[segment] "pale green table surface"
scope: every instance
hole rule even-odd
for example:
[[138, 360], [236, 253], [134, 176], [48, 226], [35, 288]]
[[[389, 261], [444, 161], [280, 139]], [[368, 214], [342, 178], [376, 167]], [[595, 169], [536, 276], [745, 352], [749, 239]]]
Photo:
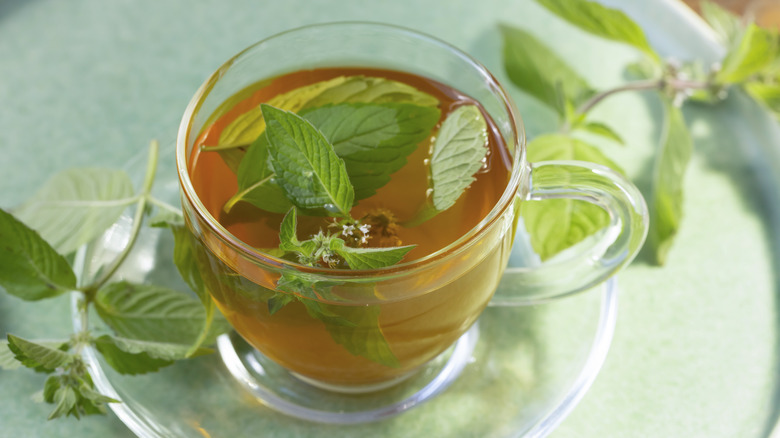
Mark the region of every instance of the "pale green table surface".
[[[358, 19], [402, 24], [439, 37], [474, 55], [506, 83], [500, 59], [499, 22], [511, 23], [536, 33], [570, 61], [598, 88], [624, 82], [622, 66], [639, 55], [627, 48], [593, 38], [569, 27], [527, 0], [308, 1], [302, 0], [159, 1], [149, 0], [0, 0], [0, 101], [4, 107], [0, 121], [0, 207], [9, 208], [24, 200], [51, 172], [73, 166], [123, 165], [156, 137], [166, 146], [172, 146], [180, 117], [195, 88], [222, 62], [247, 45], [285, 29], [315, 22]], [[642, 256], [620, 277], [621, 294], [617, 329], [610, 354], [595, 384], [569, 418], [552, 435], [558, 437], [760, 437], [771, 433], [778, 411], [778, 319], [777, 315], [778, 209], [778, 128], [759, 109], [737, 95], [715, 109], [685, 108], [697, 147], [686, 181], [686, 215], [678, 241], [665, 268], [650, 266]], [[33, 401], [32, 395], [42, 387], [43, 376], [22, 370], [0, 373], [0, 437], [124, 437], [132, 435], [114, 416], [44, 422], [50, 407]], [[614, 121], [629, 146], [604, 145], [642, 189], [647, 187], [651, 149], [660, 134], [659, 103], [654, 97], [627, 94], [603, 105], [593, 115]], [[714, 60], [718, 49], [694, 20], [671, 0], [609, 0], [647, 27], [651, 42], [666, 56]], [[0, 333], [12, 332], [27, 337], [52, 336], [70, 328], [67, 297], [34, 306], [0, 293]], [[531, 137], [554, 127], [554, 115], [510, 85]]]

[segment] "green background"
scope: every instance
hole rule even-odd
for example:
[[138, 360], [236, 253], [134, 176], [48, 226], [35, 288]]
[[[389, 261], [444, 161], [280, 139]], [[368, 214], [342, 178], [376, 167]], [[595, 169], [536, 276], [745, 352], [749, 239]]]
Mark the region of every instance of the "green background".
[[[198, 1], [3, 0], [0, 4], [0, 101], [4, 107], [0, 122], [0, 207], [9, 208], [27, 198], [52, 172], [72, 166], [121, 166], [138, 157], [153, 137], [172, 148], [181, 114], [198, 85], [226, 59], [253, 42], [283, 30], [315, 22], [359, 19], [399, 24], [437, 36], [472, 54], [508, 85], [500, 60], [501, 41], [497, 26], [501, 21], [532, 31], [567, 59], [598, 89], [625, 82], [622, 66], [640, 57], [634, 50], [585, 35], [525, 0], [269, 1]], [[616, 334], [604, 367], [592, 388], [568, 419], [552, 435], [556, 437], [766, 437], [776, 421], [778, 390], [777, 248], [778, 186], [777, 126], [742, 96], [735, 92], [728, 101], [714, 108], [686, 106], [685, 115], [694, 136], [696, 150], [686, 180], [685, 216], [681, 233], [665, 267], [650, 266], [643, 255], [620, 276], [621, 294]], [[77, 436], [81, 437], [132, 436], [114, 416], [44, 423], [49, 407], [32, 401], [32, 394], [42, 388], [43, 376], [22, 370], [0, 373], [0, 436]], [[615, 97], [592, 113], [595, 119], [610, 120], [629, 144], [624, 148], [603, 141], [604, 150], [618, 161], [642, 189], [647, 189], [652, 153], [660, 132], [660, 102], [651, 95], [634, 94]], [[610, 0], [646, 27], [651, 42], [665, 57], [715, 59], [719, 51], [694, 19], [673, 1]], [[53, 336], [70, 327], [67, 297], [34, 305], [0, 294], [0, 332], [12, 332], [29, 338]], [[508, 86], [523, 116], [529, 138], [555, 128], [555, 115], [516, 89]]]

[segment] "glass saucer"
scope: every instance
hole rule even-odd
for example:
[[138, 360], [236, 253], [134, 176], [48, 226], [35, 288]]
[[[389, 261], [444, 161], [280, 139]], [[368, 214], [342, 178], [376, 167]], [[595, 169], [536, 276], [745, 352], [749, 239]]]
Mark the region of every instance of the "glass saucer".
[[[464, 366], [449, 376], [448, 384], [420, 402], [414, 401], [415, 393], [405, 395], [396, 401], [404, 413], [368, 423], [356, 424], [326, 424], [300, 420], [267, 407], [229, 371], [218, 353], [177, 363], [156, 373], [138, 376], [124, 376], [117, 373], [90, 349], [84, 353], [99, 391], [122, 401], [109, 407], [139, 437], [209, 437], [278, 436], [289, 437], [330, 436], [348, 437], [487, 436], [545, 436], [571, 412], [593, 382], [603, 363], [612, 338], [617, 312], [617, 282], [613, 279], [600, 288], [563, 299], [539, 305], [512, 307], [490, 306], [483, 314], [476, 329], [467, 334], [465, 350], [468, 356]], [[173, 240], [166, 230], [145, 228], [118, 276], [127, 280], [153, 283], [186, 290], [172, 263]], [[88, 276], [124, 246], [131, 218], [123, 217], [89, 250], [81, 253], [77, 265]], [[446, 359], [432, 365], [410, 380], [435, 379], [448, 365]], [[90, 327], [97, 330], [103, 328], [98, 318], [90, 317]], [[81, 323], [74, 296], [74, 325], [79, 328]], [[309, 409], [319, 409], [315, 402]]]

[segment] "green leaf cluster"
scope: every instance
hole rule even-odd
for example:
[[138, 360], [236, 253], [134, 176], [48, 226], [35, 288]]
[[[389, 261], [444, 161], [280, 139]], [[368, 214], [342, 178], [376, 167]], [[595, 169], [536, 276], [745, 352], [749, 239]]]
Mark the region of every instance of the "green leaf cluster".
[[[608, 94], [598, 91], [571, 66], [550, 48], [526, 31], [503, 24], [501, 30], [503, 37], [504, 66], [512, 83], [559, 114], [561, 133], [538, 136], [527, 144], [528, 161], [567, 160], [590, 161], [620, 171], [619, 166], [602, 153], [600, 149], [584, 139], [583, 134], [605, 139], [612, 143], [624, 145], [623, 139], [608, 122], [589, 119], [589, 111]], [[534, 249], [544, 260], [577, 243], [607, 225], [609, 216], [600, 207], [581, 201], [559, 199], [542, 202], [526, 202], [522, 204], [520, 212], [528, 229]], [[594, 2], [583, 0], [536, 0], [539, 4], [566, 21], [591, 34], [635, 47], [644, 54], [644, 61], [652, 71], [660, 62], [660, 56], [653, 50], [640, 26], [619, 10], [608, 8]]]
[[[657, 263], [664, 264], [682, 220], [684, 175], [692, 152], [692, 142], [679, 105], [686, 99], [715, 103], [723, 99], [731, 86], [739, 86], [780, 118], [780, 38], [777, 31], [760, 28], [752, 23], [746, 23], [715, 4], [705, 1], [702, 5], [703, 14], [725, 43], [728, 50], [720, 65], [707, 68], [696, 60], [684, 63], [664, 63], [649, 43], [640, 26], [622, 12], [588, 0], [535, 0], [544, 8], [585, 32], [634, 47], [644, 55], [640, 61], [626, 68], [645, 80], [598, 92], [559, 56], [527, 32], [507, 26], [501, 26], [504, 42], [504, 63], [509, 77], [515, 85], [559, 114], [562, 133], [542, 136], [528, 143], [529, 160], [581, 159], [617, 168], [596, 148], [576, 137], [578, 133], [594, 134], [620, 144], [623, 140], [607, 122], [588, 120], [590, 110], [604, 99], [618, 92], [656, 89], [665, 103], [664, 130], [654, 161], [650, 200], [651, 214], [649, 243]], [[548, 258], [595, 232], [605, 223], [604, 213], [600, 209], [570, 201], [557, 200], [540, 203], [525, 203], [520, 210], [530, 230], [533, 246], [543, 259]]]
[[733, 14], [712, 2], [704, 1], [701, 6], [704, 17], [713, 28], [727, 47], [727, 53], [722, 62], [721, 68], [714, 72], [714, 81], [724, 87], [736, 84], [780, 120], [780, 34], [777, 29], [765, 29], [751, 22], [746, 22]]
[[[67, 341], [28, 340], [11, 334], [0, 345], [0, 369], [9, 370], [24, 367], [51, 374], [44, 385], [44, 400], [55, 405], [50, 418], [106, 413], [105, 404], [116, 401], [97, 392], [81, 356], [83, 348], [94, 347], [114, 369], [123, 374], [138, 374], [152, 372], [174, 361], [210, 352], [201, 346], [212, 343], [217, 335], [227, 330], [227, 322], [215, 314], [192, 255], [192, 249], [180, 215], [175, 209], [151, 197], [150, 192], [157, 159], [157, 144], [153, 141], [145, 180], [140, 192], [134, 193], [125, 172], [103, 169], [70, 170], [56, 175], [28, 202], [15, 211], [19, 217], [0, 209], [0, 288], [21, 299], [32, 301], [53, 297], [68, 291], [79, 292], [82, 297], [82, 317], [86, 318], [87, 308], [94, 305], [98, 315], [112, 330], [112, 334], [93, 334], [85, 329], [76, 333]], [[154, 212], [153, 204], [161, 209], [154, 223], [172, 228], [176, 245], [174, 260], [183, 278], [198, 296], [150, 285], [109, 281], [132, 247], [145, 216]], [[136, 211], [129, 245], [95, 279], [79, 284], [66, 256], [106, 231], [130, 204], [135, 204]]]

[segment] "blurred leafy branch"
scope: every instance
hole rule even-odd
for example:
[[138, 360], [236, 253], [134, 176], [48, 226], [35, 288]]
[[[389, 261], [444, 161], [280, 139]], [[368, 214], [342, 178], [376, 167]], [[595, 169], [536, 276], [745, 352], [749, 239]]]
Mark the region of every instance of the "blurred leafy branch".
[[[640, 61], [626, 66], [627, 71], [637, 79], [610, 89], [596, 90], [555, 52], [530, 33], [507, 25], [502, 25], [504, 66], [511, 81], [519, 88], [557, 113], [559, 121], [559, 132], [539, 135], [527, 144], [528, 161], [559, 160], [585, 160], [623, 171], [597, 147], [577, 137], [578, 133], [589, 133], [622, 145], [624, 141], [610, 124], [590, 119], [590, 111], [609, 97], [623, 92], [649, 90], [659, 94], [664, 103], [664, 126], [654, 158], [651, 193], [646, 194], [651, 212], [649, 242], [656, 263], [664, 265], [682, 220], [684, 176], [694, 147], [680, 107], [687, 101], [715, 104], [725, 99], [733, 89], [741, 89], [766, 107], [776, 118], [780, 119], [780, 37], [776, 30], [765, 29], [743, 20], [711, 2], [702, 1], [702, 14], [726, 47], [726, 53], [720, 62], [705, 67], [699, 59], [681, 63], [664, 60], [651, 45], [641, 27], [624, 13], [587, 0], [535, 0], [542, 6], [560, 18], [588, 33], [634, 47], [641, 55]], [[543, 260], [577, 243], [606, 225], [609, 219], [601, 208], [584, 202], [567, 200], [522, 203], [521, 213], [529, 231], [534, 248]]]

